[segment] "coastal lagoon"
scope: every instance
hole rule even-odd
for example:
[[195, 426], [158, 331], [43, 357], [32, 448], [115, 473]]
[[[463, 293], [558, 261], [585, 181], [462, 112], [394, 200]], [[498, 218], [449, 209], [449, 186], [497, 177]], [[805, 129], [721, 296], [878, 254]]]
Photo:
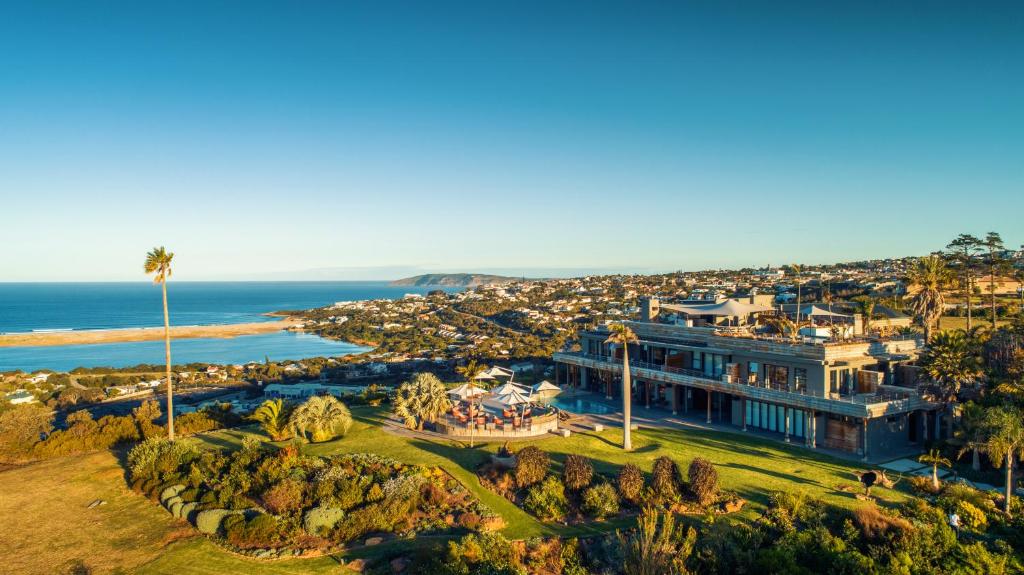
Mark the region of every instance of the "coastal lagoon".
[[[335, 357], [365, 352], [368, 348], [345, 342], [322, 338], [315, 335], [295, 332], [282, 331], [274, 333], [226, 338], [172, 339], [172, 362], [176, 364], [198, 363], [241, 364], [253, 361], [262, 362], [267, 358], [273, 361], [301, 359], [320, 356]], [[33, 371], [41, 369], [68, 371], [77, 367], [126, 367], [144, 363], [162, 365], [164, 361], [164, 342], [160, 340], [126, 343], [0, 348], [0, 371], [16, 370]]]

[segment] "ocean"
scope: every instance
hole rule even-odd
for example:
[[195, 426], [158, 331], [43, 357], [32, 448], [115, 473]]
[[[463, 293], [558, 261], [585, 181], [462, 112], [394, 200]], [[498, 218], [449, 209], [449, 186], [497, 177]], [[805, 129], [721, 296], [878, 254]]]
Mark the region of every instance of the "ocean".
[[[0, 333], [30, 332], [36, 330], [72, 330], [105, 329], [163, 326], [161, 288], [149, 282], [127, 283], [0, 283]], [[171, 325], [215, 325], [264, 321], [275, 319], [264, 315], [271, 311], [306, 309], [328, 305], [338, 301], [374, 299], [397, 299], [408, 293], [424, 294], [436, 288], [392, 286], [385, 282], [176, 282], [172, 279], [167, 286]]]
[[[160, 326], [163, 322], [160, 288], [152, 283], [0, 283], [0, 333], [14, 333], [44, 330], [87, 330]], [[389, 286], [386, 282], [176, 282], [167, 284], [171, 325], [213, 325], [273, 320], [264, 313], [320, 307], [339, 301], [400, 298], [407, 293], [423, 294], [435, 288]], [[283, 332], [228, 338], [177, 339], [172, 341], [172, 360], [176, 363], [242, 363], [250, 361], [298, 359], [321, 356], [340, 356], [366, 351], [361, 347], [306, 334]], [[125, 367], [144, 363], [161, 364], [163, 360], [163, 341], [0, 348], [0, 371], [51, 369], [64, 371], [79, 367]]]

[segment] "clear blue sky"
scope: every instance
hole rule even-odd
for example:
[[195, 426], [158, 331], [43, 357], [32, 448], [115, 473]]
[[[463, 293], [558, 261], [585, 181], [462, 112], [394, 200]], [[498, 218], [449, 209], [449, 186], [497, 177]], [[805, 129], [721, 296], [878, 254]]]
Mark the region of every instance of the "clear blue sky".
[[1014, 247], [1024, 241], [1024, 6], [1019, 2], [725, 2], [683, 3], [421, 2], [4, 2], [0, 15], [0, 280], [140, 280], [145, 250], [161, 243], [176, 252], [177, 279], [292, 277], [388, 278], [416, 271], [498, 271], [538, 274], [600, 269], [648, 271], [845, 260], [928, 253], [961, 232], [999, 231]]

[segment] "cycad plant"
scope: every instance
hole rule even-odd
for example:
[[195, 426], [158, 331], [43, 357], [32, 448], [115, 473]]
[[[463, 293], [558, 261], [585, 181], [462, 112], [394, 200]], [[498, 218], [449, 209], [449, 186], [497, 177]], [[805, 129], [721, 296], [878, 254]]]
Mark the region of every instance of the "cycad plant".
[[292, 429], [289, 422], [292, 410], [282, 399], [272, 399], [266, 401], [257, 408], [249, 418], [257, 422], [272, 441], [282, 441], [292, 437]]
[[623, 354], [622, 386], [624, 427], [623, 432], [623, 449], [627, 451], [632, 450], [631, 439], [631, 377], [628, 347], [629, 343], [635, 343], [639, 340], [630, 328], [621, 323], [617, 323], [610, 326], [611, 333], [604, 343], [623, 346]]
[[146, 274], [154, 274], [154, 283], [161, 285], [162, 290], [164, 325], [166, 376], [167, 396], [168, 438], [173, 441], [175, 436], [174, 427], [173, 392], [171, 373], [171, 352], [169, 328], [169, 317], [167, 291], [167, 281], [172, 275], [171, 263], [175, 254], [166, 251], [164, 247], [158, 247], [147, 253], [144, 268]]
[[327, 441], [339, 436], [344, 436], [348, 431], [353, 421], [349, 409], [340, 401], [332, 396], [312, 396], [305, 402], [297, 407], [291, 415], [290, 423], [296, 435], [315, 443]]

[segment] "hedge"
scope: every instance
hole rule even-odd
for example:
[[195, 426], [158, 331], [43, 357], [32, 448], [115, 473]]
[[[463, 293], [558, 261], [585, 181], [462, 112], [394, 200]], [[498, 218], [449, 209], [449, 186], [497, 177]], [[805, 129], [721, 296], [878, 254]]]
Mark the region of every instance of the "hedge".
[[344, 512], [341, 508], [319, 507], [313, 507], [304, 514], [303, 525], [306, 532], [312, 535], [319, 535], [321, 530], [327, 530], [333, 528], [344, 516]]

